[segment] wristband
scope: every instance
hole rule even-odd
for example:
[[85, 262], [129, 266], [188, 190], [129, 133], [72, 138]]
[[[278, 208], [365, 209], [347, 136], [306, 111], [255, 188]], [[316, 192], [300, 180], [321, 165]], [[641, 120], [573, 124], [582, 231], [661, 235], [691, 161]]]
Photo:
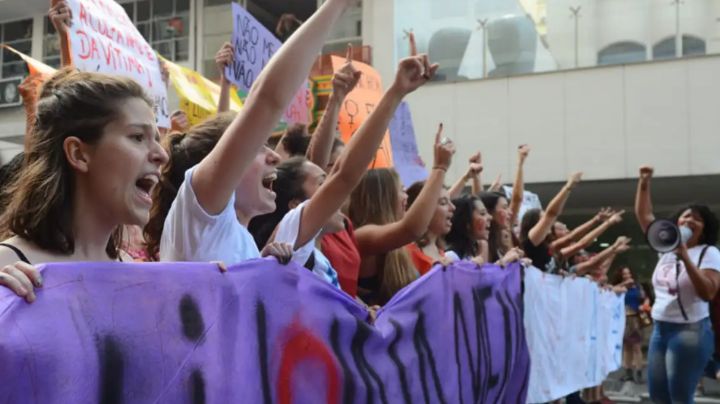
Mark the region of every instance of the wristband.
[[446, 173], [447, 172], [447, 168], [445, 167], [439, 166], [435, 166], [431, 169], [434, 170], [441, 170]]

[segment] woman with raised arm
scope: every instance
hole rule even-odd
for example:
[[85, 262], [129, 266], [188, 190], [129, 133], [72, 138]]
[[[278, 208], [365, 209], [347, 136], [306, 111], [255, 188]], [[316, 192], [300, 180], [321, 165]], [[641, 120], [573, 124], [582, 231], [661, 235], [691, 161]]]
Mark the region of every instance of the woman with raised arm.
[[513, 230], [518, 223], [519, 214], [524, 195], [524, 164], [530, 152], [530, 147], [526, 144], [518, 146], [518, 165], [516, 171], [516, 177], [513, 186], [512, 194], [510, 202], [510, 221], [511, 227]]
[[[305, 81], [317, 54], [321, 48], [329, 31], [345, 10], [353, 4], [354, 0], [328, 0], [286, 41], [261, 72], [250, 90], [243, 108], [208, 153], [197, 165], [188, 167], [171, 162], [174, 170], [187, 169], [182, 183], [162, 225], [152, 227], [156, 234], [158, 226], [162, 228], [159, 252], [161, 260], [202, 261], [221, 261], [227, 264], [234, 264], [250, 258], [260, 257], [260, 253], [246, 226], [252, 218], [275, 210], [275, 194], [271, 188], [276, 176], [276, 166], [279, 161], [279, 156], [265, 145], [266, 141], [299, 87]], [[179, 138], [174, 145], [179, 150], [171, 152], [171, 159], [196, 152]], [[164, 217], [163, 209], [158, 209], [156, 219]], [[185, 163], [193, 163], [192, 159], [186, 159]], [[171, 183], [168, 191], [173, 192]]]
[[[648, 352], [648, 383], [651, 401], [664, 403], [677, 402], [690, 403], [694, 401], [694, 393], [713, 350], [713, 334], [709, 318], [709, 301], [713, 299], [720, 287], [720, 251], [716, 248], [719, 224], [716, 215], [705, 205], [689, 205], [676, 213], [673, 219], [679, 227], [688, 229], [692, 234], [688, 240], [684, 240], [675, 252], [662, 254], [653, 273], [652, 281], [655, 297], [652, 313], [654, 324]], [[635, 204], [636, 217], [644, 233], [655, 218], [652, 206], [650, 188], [653, 167], [641, 166]]]
[[[345, 144], [335, 134], [341, 106], [345, 98], [356, 86], [362, 73], [354, 68], [351, 57], [352, 48], [349, 44], [346, 57], [346, 62], [340, 70], [334, 74], [332, 82], [333, 91], [330, 97], [324, 113], [312, 137], [306, 156], [311, 161], [328, 173], [332, 172], [335, 164], [345, 149]], [[339, 282], [342, 289], [351, 296], [356, 297], [360, 266], [360, 255], [354, 233], [354, 228], [351, 221], [343, 214], [342, 221], [342, 226], [339, 231], [324, 234], [321, 238], [321, 250], [337, 273]]]
[[355, 232], [362, 258], [359, 285], [361, 298], [371, 304], [384, 304], [398, 291], [418, 277], [418, 272], [403, 247], [420, 238], [426, 233], [442, 191], [444, 178], [454, 153], [454, 145], [448, 138], [441, 138], [442, 128], [441, 124], [436, 135], [433, 167], [424, 187], [410, 209], [406, 211], [407, 197], [396, 171], [389, 169], [376, 169], [368, 171], [350, 197], [349, 216], [356, 228]]
[[[418, 271], [420, 275], [425, 275], [437, 262], [447, 262], [445, 252], [446, 247], [443, 239], [451, 230], [453, 215], [455, 211], [455, 207], [453, 203], [450, 199], [448, 191], [445, 189], [442, 191], [427, 231], [424, 235], [413, 243], [408, 244], [406, 247], [415, 267]], [[417, 198], [425, 185], [425, 181], [421, 181], [413, 184], [407, 189], [408, 199], [408, 207], [411, 207]]]
[[34, 287], [42, 285], [41, 276], [32, 264], [58, 262], [131, 260], [120, 249], [123, 225], [143, 225], [147, 222], [152, 200], [150, 196], [158, 181], [161, 166], [167, 162], [167, 155], [160, 144], [151, 101], [140, 85], [131, 79], [94, 73], [82, 73], [66, 67], [49, 79], [42, 88], [23, 168], [10, 186], [2, 189], [9, 202], [0, 219], [0, 237], [5, 239], [0, 245], [0, 284], [10, 288], [30, 302], [35, 299]]
[[532, 209], [526, 212], [522, 220], [520, 234], [520, 240], [521, 246], [528, 258], [532, 260], [534, 266], [543, 271], [553, 273], [558, 272], [562, 269], [560, 264], [559, 257], [555, 257], [555, 252], [551, 251], [549, 247], [549, 236], [554, 223], [562, 212], [565, 204], [570, 195], [571, 191], [580, 181], [582, 173], [576, 173], [571, 175], [566, 184], [552, 200], [544, 212], [539, 209]]
[[449, 190], [449, 198], [455, 199], [460, 197], [468, 181], [471, 181], [471, 195], [477, 195], [482, 191], [481, 175], [483, 168], [481, 152], [478, 152], [471, 156], [468, 161], [468, 167], [466, 173], [451, 186]]
[[291, 245], [295, 251], [292, 259], [299, 264], [308, 266], [312, 271], [339, 288], [337, 273], [328, 260], [316, 246], [316, 240], [321, 231], [335, 232], [342, 230], [343, 224], [340, 208], [360, 180], [375, 156], [396, 109], [404, 97], [418, 88], [432, 78], [438, 66], [430, 66], [426, 55], [401, 60], [394, 83], [384, 95], [375, 109], [350, 140], [347, 147], [336, 163], [332, 172], [328, 175], [317, 165], [301, 157], [292, 158], [280, 164], [273, 188], [277, 195], [278, 203], [275, 212], [255, 218], [251, 223], [250, 230], [254, 235], [260, 248], [270, 239]]

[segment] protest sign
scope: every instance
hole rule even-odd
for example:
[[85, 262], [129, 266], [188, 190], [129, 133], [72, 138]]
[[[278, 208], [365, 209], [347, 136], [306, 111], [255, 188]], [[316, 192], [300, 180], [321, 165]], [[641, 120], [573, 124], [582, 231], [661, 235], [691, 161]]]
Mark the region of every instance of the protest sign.
[[[347, 143], [357, 130], [376, 107], [383, 95], [382, 81], [380, 75], [373, 67], [361, 62], [353, 61], [353, 65], [357, 70], [363, 72], [355, 89], [347, 95], [341, 107], [339, 117], [339, 128], [343, 141]], [[371, 168], [393, 167], [393, 157], [389, 130], [383, 139]], [[338, 72], [346, 62], [345, 58], [331, 56], [333, 71]]]
[[170, 127], [166, 86], [162, 79], [158, 59], [154, 51], [138, 31], [121, 6], [115, 0], [68, 0], [72, 15], [72, 22], [69, 32], [72, 59], [75, 67], [83, 71], [117, 74], [132, 78], [142, 85], [154, 100], [154, 110], [158, 126], [166, 128]]
[[[245, 9], [237, 3], [232, 3], [233, 21], [233, 31], [232, 44], [234, 48], [234, 61], [226, 69], [225, 73], [229, 80], [238, 87], [240, 91], [248, 93], [256, 79], [275, 53], [283, 44]], [[282, 118], [284, 122], [291, 124], [297, 123], [308, 124], [310, 120], [310, 101], [312, 97], [310, 86], [307, 80], [301, 87], [291, 101]]]
[[366, 403], [525, 403], [529, 363], [522, 321], [521, 270], [516, 266], [478, 268], [466, 261], [447, 269], [437, 267], [398, 294], [379, 313], [374, 325], [369, 324], [365, 307], [296, 264], [280, 265], [273, 259], [249, 261], [220, 274], [215, 264], [187, 263], [133, 264], [112, 263], [52, 264], [41, 269], [45, 281], [33, 304], [28, 304], [4, 288], [0, 288], [0, 369], [3, 378], [0, 402], [49, 403], [75, 403], [93, 401], [108, 403]]
[[585, 278], [566, 278], [556, 275], [545, 274], [536, 268], [526, 268], [525, 273], [524, 318], [528, 344], [531, 355], [530, 385], [527, 399], [527, 403], [541, 403], [550, 402], [582, 389], [601, 385], [609, 373], [620, 368], [625, 321], [624, 296], [600, 289], [597, 284]]
[[393, 163], [395, 169], [398, 173], [404, 186], [408, 187], [416, 182], [426, 180], [428, 173], [424, 163], [419, 155], [410, 109], [406, 102], [402, 102], [398, 108], [389, 126], [391, 139]]
[[[204, 77], [197, 72], [187, 68], [178, 65], [166, 60], [163, 60], [168, 70], [171, 81], [180, 100], [180, 109], [185, 112], [191, 125], [195, 125], [209, 117], [217, 113], [220, 91], [220, 86]], [[239, 111], [242, 107], [242, 102], [234, 89], [230, 89], [230, 110], [235, 111]]]

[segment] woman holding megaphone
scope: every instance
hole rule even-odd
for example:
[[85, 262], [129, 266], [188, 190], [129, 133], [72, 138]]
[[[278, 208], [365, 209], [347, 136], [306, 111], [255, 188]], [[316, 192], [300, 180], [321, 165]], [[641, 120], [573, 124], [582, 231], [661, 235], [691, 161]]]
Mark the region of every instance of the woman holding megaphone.
[[[720, 252], [715, 246], [718, 236], [718, 219], [706, 205], [688, 205], [676, 214], [673, 221], [678, 227], [672, 231], [661, 229], [665, 234], [658, 236], [656, 228], [664, 227], [652, 225], [655, 221], [650, 194], [650, 184], [653, 173], [653, 167], [641, 166], [635, 205], [635, 213], [642, 229], [655, 249], [662, 249], [657, 240], [677, 244], [675, 250], [661, 254], [652, 278], [653, 289], [656, 297], [652, 310], [654, 326], [649, 345], [648, 360], [648, 384], [651, 401], [661, 403], [692, 403], [695, 390], [713, 351], [713, 334], [709, 316], [709, 301], [713, 299], [720, 287]], [[669, 235], [676, 234], [674, 241]]]

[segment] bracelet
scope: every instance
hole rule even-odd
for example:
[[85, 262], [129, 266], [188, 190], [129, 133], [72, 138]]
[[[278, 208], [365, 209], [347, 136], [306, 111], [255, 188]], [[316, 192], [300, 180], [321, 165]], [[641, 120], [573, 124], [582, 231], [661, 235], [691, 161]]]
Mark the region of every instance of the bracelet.
[[434, 170], [442, 170], [443, 172], [447, 173], [447, 168], [445, 167], [439, 166], [435, 166], [431, 169]]

